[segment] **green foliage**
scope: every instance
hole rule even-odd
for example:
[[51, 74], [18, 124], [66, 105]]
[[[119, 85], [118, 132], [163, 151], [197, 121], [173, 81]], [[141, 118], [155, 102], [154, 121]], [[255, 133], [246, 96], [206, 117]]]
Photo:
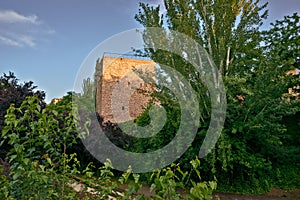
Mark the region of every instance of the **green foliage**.
[[[9, 181], [8, 181], [6, 176], [3, 173], [4, 169], [2, 165], [0, 165], [0, 198], [3, 199], [9, 199]], [[10, 199], [12, 199], [11, 197]]]
[[[205, 181], [201, 182], [201, 178], [199, 169], [200, 165], [200, 160], [196, 158], [196, 159], [191, 160], [190, 165], [191, 163], [191, 169], [189, 173], [181, 170], [179, 164], [173, 164], [169, 167], [159, 170], [155, 171], [151, 176], [152, 181], [151, 190], [155, 190], [156, 196], [155, 194], [155, 199], [192, 199], [207, 200], [212, 199], [212, 192], [216, 189], [217, 185], [216, 181], [211, 181], [207, 182]], [[185, 186], [190, 182], [192, 185], [189, 191], [185, 191]], [[190, 179], [192, 173], [195, 173], [197, 175], [197, 179]]]
[[281, 67], [284, 72], [295, 67], [299, 67], [300, 49], [300, 38], [299, 34], [300, 28], [300, 18], [299, 14], [295, 13], [290, 16], [286, 16], [281, 20], [276, 20], [276, 23], [271, 23], [271, 27], [269, 30], [263, 31], [264, 43], [264, 49], [268, 56], [268, 57], [272, 59], [271, 62], [275, 62], [279, 61]]
[[[155, 136], [143, 139], [139, 138], [134, 138], [132, 142], [133, 144], [129, 150], [128, 148], [129, 151], [145, 153], [147, 152], [151, 152], [161, 148], [168, 144], [175, 136], [180, 124], [180, 119], [181, 115], [179, 109], [175, 109], [173, 108], [176, 106], [179, 108], [179, 105], [174, 102], [169, 101], [169, 104], [165, 103], [161, 104], [165, 110], [166, 112], [166, 118], [169, 119], [163, 127]], [[149, 124], [151, 120], [149, 116], [150, 106], [144, 113], [136, 119], [136, 124], [140, 126], [145, 126]], [[160, 120], [161, 123], [163, 121], [165, 116], [159, 116], [156, 115]]]
[[[43, 92], [34, 92], [35, 87], [31, 81], [20, 86], [15, 76], [11, 73], [0, 78], [0, 121], [2, 158], [6, 155], [10, 174], [4, 173], [4, 162], [0, 157], [0, 199], [106, 199], [113, 196], [119, 199], [147, 199], [148, 197], [138, 194], [142, 186], [141, 181], [146, 177], [155, 193], [150, 199], [212, 199], [212, 193], [216, 188], [218, 180], [218, 190], [225, 191], [260, 193], [267, 191], [273, 186], [284, 188], [299, 188], [299, 154], [300, 150], [298, 133], [299, 127], [300, 99], [288, 93], [289, 88], [295, 93], [299, 91], [300, 80], [298, 76], [286, 75], [287, 71], [299, 66], [300, 53], [299, 16], [295, 14], [273, 24], [269, 30], [260, 33], [259, 29], [266, 14], [264, 10], [266, 5], [259, 6], [259, 1], [245, 0], [197, 1], [165, 0], [166, 13], [160, 17], [160, 7], [152, 7], [146, 4], [140, 4], [140, 11], [134, 18], [144, 26], [161, 27], [166, 30], [176, 30], [191, 37], [204, 47], [213, 59], [225, 83], [228, 102], [226, 120], [222, 134], [215, 147], [209, 155], [201, 160], [195, 159], [210, 122], [210, 101], [207, 88], [192, 65], [183, 59], [184, 55], [176, 55], [155, 48], [137, 52], [148, 56], [158, 63], [167, 65], [179, 72], [191, 85], [198, 97], [200, 114], [198, 132], [194, 142], [182, 157], [170, 166], [147, 174], [133, 174], [130, 167], [126, 173], [116, 172], [109, 160], [100, 166], [85, 149], [80, 139], [83, 135], [76, 124], [82, 122], [77, 115], [89, 119], [83, 126], [91, 132], [102, 123], [101, 118], [92, 117], [95, 105], [93, 82], [89, 79], [84, 81], [82, 94], [68, 93], [59, 103], [48, 105], [45, 109]], [[137, 152], [151, 152], [169, 143], [175, 135], [180, 125], [181, 114], [178, 100], [170, 90], [159, 83], [169, 78], [177, 83], [184, 83], [171, 76], [166, 78], [164, 71], [156, 73], [159, 77], [157, 92], [153, 93], [154, 102], [159, 102], [165, 108], [167, 121], [161, 131], [154, 137], [139, 139], [127, 135], [115, 124], [107, 123], [101, 127], [113, 143], [126, 150]], [[142, 127], [150, 123], [150, 108], [134, 121]], [[157, 38], [160, 42], [173, 45], [174, 41], [165, 33], [165, 37]], [[81, 190], [76, 192], [71, 186], [81, 186]], [[125, 185], [127, 189], [119, 189]], [[77, 106], [83, 109], [77, 111]], [[161, 119], [165, 116], [157, 116]]]
[[[56, 112], [60, 116], [66, 116], [72, 113], [73, 119], [76, 123], [80, 123], [80, 120], [78, 114], [78, 101], [79, 95], [74, 92], [69, 92], [64, 96], [62, 97], [60, 101], [55, 104], [51, 103], [47, 106], [47, 110], [50, 110]], [[81, 139], [84, 137], [85, 133], [86, 130], [79, 129], [79, 125], [76, 129], [76, 133], [81, 133], [80, 136], [75, 138], [75, 141], [72, 142], [72, 145], [67, 146], [66, 150], [67, 154], [71, 154], [76, 153], [78, 159], [80, 163], [80, 169], [81, 171], [85, 169], [91, 161], [92, 162], [93, 162], [95, 166], [99, 167], [101, 165], [100, 162], [95, 159], [86, 149]], [[64, 118], [59, 118], [58, 120], [62, 127], [66, 123], [64, 122]], [[89, 117], [87, 112], [85, 117]], [[87, 102], [83, 100], [81, 103]], [[81, 99], [86, 99], [86, 96]], [[74, 129], [74, 125], [70, 124], [72, 125]], [[76, 134], [75, 132], [72, 134]], [[87, 105], [89, 104], [84, 104]]]
[[[174, 0], [165, 0], [164, 5], [166, 9], [166, 14], [160, 16], [160, 7], [155, 8], [147, 4], [141, 3], [139, 12], [134, 18], [145, 27], [160, 27], [178, 31], [185, 34], [193, 39], [205, 48], [212, 57], [222, 75], [237, 74], [251, 71], [252, 63], [248, 66], [247, 60], [249, 56], [253, 57], [259, 53], [259, 49], [255, 48], [259, 45], [259, 33], [258, 29], [262, 24], [263, 19], [268, 15], [265, 9], [267, 4], [260, 6], [259, 1], [247, 0], [240, 1], [238, 0], [222, 0], [216, 1], [210, 0], [206, 1], [200, 0], [192, 1]], [[150, 50], [152, 56], [157, 59], [154, 55]]]
[[[82, 89], [82, 93], [78, 96], [74, 95], [73, 98], [73, 100], [80, 108], [85, 110], [86, 111], [90, 112], [90, 113], [95, 111], [95, 102], [96, 88], [94, 84], [96, 84], [89, 78], [83, 80]], [[80, 98], [77, 98], [78, 97]]]
[[[297, 117], [296, 113], [300, 111], [299, 103], [299, 99], [293, 97], [288, 93], [289, 89], [300, 84], [300, 79], [296, 76], [286, 76], [287, 70], [294, 68], [299, 54], [299, 48], [293, 44], [300, 39], [296, 33], [299, 28], [298, 20], [299, 16], [294, 15], [291, 17], [287, 17], [282, 21], [277, 21], [273, 28], [263, 33], [265, 44], [263, 48], [264, 51], [255, 70], [244, 77], [230, 76], [224, 78], [226, 85], [228, 102], [226, 120], [222, 138], [216, 148], [215, 155], [217, 158], [215, 165], [218, 169], [222, 169], [217, 176], [219, 181], [219, 189], [226, 191], [230, 190], [257, 193], [268, 191], [274, 182], [275, 171], [282, 169], [286, 172], [285, 168], [289, 166], [292, 169], [294, 165], [299, 163], [295, 156], [299, 150], [299, 146], [288, 142], [287, 138], [294, 138], [293, 141], [297, 141], [295, 137], [296, 129], [288, 131], [293, 126], [300, 127], [295, 120], [289, 121]], [[225, 159], [220, 157], [222, 150], [226, 150], [226, 155]], [[230, 145], [229, 149], [222, 147], [220, 143]], [[225, 172], [223, 170], [228, 174], [225, 177], [220, 174]], [[225, 160], [227, 168], [222, 167]], [[286, 39], [289, 38], [294, 41], [291, 43]], [[211, 158], [209, 162], [213, 160], [213, 155]]]
[[300, 187], [300, 181], [299, 183], [300, 177], [300, 167], [299, 162], [295, 165], [291, 165], [290, 163], [286, 163], [285, 165], [278, 166], [278, 168], [274, 168], [272, 175], [273, 175], [272, 182], [273, 186], [278, 188], [290, 190], [291, 189], [299, 189]]
[[[12, 103], [16, 106], [14, 107], [19, 107], [26, 98], [26, 97], [31, 96], [37, 96], [39, 99], [39, 103], [41, 107], [45, 107], [44, 97], [45, 99], [45, 95], [44, 91], [36, 90], [37, 86], [34, 86], [33, 82], [31, 81], [22, 83], [21, 85], [16, 77], [13, 72], [9, 72], [9, 74], [3, 74], [3, 76], [0, 76], [0, 131], [3, 129], [4, 125], [5, 117], [7, 109], [9, 108]], [[5, 143], [1, 147], [0, 152], [0, 158], [4, 159], [11, 146]], [[2, 136], [0, 136], [0, 142], [3, 142]]]
[[[160, 27], [165, 30], [158, 39], [144, 31], [145, 42], [154, 48], [136, 52], [148, 56], [158, 63], [167, 65], [179, 72], [190, 82], [198, 97], [201, 116], [199, 120], [201, 125], [198, 130], [198, 134], [193, 144], [183, 156], [178, 160], [186, 170], [189, 166], [185, 163], [196, 155], [208, 127], [210, 119], [210, 102], [207, 93], [207, 89], [199, 78], [198, 74], [189, 63], [184, 62], [184, 52], [180, 55], [175, 55], [161, 50], [154, 45], [160, 43], [173, 45], [176, 41], [166, 33], [171, 29], [188, 35], [205, 48], [215, 63], [223, 78], [226, 89], [227, 101], [227, 108], [226, 119], [222, 135], [215, 148], [202, 162], [201, 170], [204, 174], [203, 179], [210, 180], [216, 175], [220, 190], [259, 193], [268, 191], [274, 182], [274, 171], [281, 169], [287, 173], [284, 166], [300, 165], [295, 155], [299, 150], [295, 131], [285, 125], [290, 124], [284, 121], [295, 117], [300, 110], [298, 98], [288, 93], [289, 89], [299, 93], [300, 80], [298, 76], [287, 76], [286, 71], [299, 66], [300, 53], [299, 48], [299, 15], [287, 16], [281, 21], [276, 21], [269, 30], [261, 32], [259, 29], [267, 15], [266, 4], [260, 6], [259, 1], [246, 0], [242, 1], [237, 0], [205, 1], [200, 0], [192, 1], [177, 0], [173, 1], [165, 0], [164, 5], [166, 9], [166, 14], [160, 15], [160, 8], [141, 3], [139, 13], [135, 15], [136, 20], [145, 27]], [[183, 41], [179, 48], [190, 49]], [[299, 127], [297, 120], [292, 120], [297, 128], [292, 129], [298, 131]], [[166, 135], [173, 134], [166, 129]], [[163, 88], [160, 93], [165, 94]], [[177, 119], [168, 119], [169, 122]]]
[[[66, 171], [66, 163], [65, 158], [66, 154], [66, 146], [72, 144], [77, 136], [73, 134], [75, 129], [74, 124], [73, 117], [70, 113], [66, 115], [60, 115], [56, 112], [41, 108], [38, 97], [28, 97], [18, 109], [13, 105], [10, 106], [5, 117], [5, 123], [7, 125], [3, 128], [2, 135], [3, 139], [7, 141], [12, 147], [8, 153], [11, 173], [10, 172], [11, 179], [9, 179], [10, 192], [9, 196], [19, 199], [42, 199], [57, 198], [63, 196], [68, 187], [64, 186], [66, 179], [64, 172]], [[62, 118], [64, 123], [61, 123]]]
[[[88, 164], [83, 170], [76, 153], [71, 154], [67, 154], [67, 147], [73, 145], [82, 134], [76, 133], [76, 127], [77, 119], [76, 114], [72, 112], [72, 108], [70, 103], [62, 102], [57, 107], [51, 105], [42, 110], [37, 97], [28, 97], [18, 109], [13, 105], [10, 106], [5, 117], [5, 126], [2, 132], [2, 136], [5, 141], [12, 146], [8, 154], [8, 158], [10, 166], [9, 172], [9, 176], [2, 175], [2, 170], [5, 168], [1, 166], [0, 179], [0, 197], [3, 199], [107, 199], [114, 196], [118, 199], [147, 199], [142, 194], [138, 194], [139, 190], [142, 186], [139, 174], [133, 174], [130, 166], [127, 172], [123, 173], [117, 180], [110, 161], [105, 162], [97, 171], [92, 163]], [[177, 186], [184, 187], [183, 181], [187, 181], [187, 172], [183, 172], [178, 166], [173, 165], [172, 167], [158, 171], [153, 173], [153, 180], [152, 189], [156, 188], [156, 195], [148, 199], [173, 199], [179, 197], [176, 190]], [[213, 191], [217, 183], [213, 182], [193, 183], [195, 184], [191, 191], [192, 199], [211, 199]], [[200, 162], [197, 158], [192, 164], [194, 170], [200, 177], [199, 166]], [[120, 190], [121, 185], [127, 184], [126, 190]], [[80, 189], [77, 191], [74, 190], [75, 187]], [[65, 109], [60, 109], [62, 105]]]

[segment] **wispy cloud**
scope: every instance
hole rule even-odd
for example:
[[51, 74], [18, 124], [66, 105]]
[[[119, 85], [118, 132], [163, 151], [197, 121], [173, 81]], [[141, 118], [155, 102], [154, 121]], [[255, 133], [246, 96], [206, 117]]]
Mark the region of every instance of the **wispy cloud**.
[[33, 37], [26, 35], [20, 35], [12, 34], [14, 35], [6, 36], [8, 35], [2, 36], [0, 34], [0, 43], [10, 46], [19, 47], [29, 46], [30, 47], [35, 47], [36, 45], [35, 39]]
[[0, 22], [9, 23], [27, 23], [38, 24], [40, 23], [37, 16], [35, 15], [26, 16], [18, 13], [14, 11], [10, 10], [3, 10], [1, 11], [0, 12]]
[[18, 47], [22, 46], [20, 43], [12, 39], [5, 37], [4, 37], [0, 35], [0, 43], [1, 43], [11, 46], [18, 46]]
[[30, 36], [22, 35], [19, 37], [20, 42], [23, 42], [24, 44], [29, 46], [32, 47], [36, 46], [36, 44], [34, 40], [35, 39]]
[[55, 34], [55, 30], [51, 28], [44, 22], [42, 22], [38, 16], [33, 14], [29, 15], [25, 15], [12, 10], [0, 10], [0, 26], [2, 27], [0, 30], [0, 45], [10, 46], [15, 47], [37, 47], [39, 43], [46, 40], [51, 35]]

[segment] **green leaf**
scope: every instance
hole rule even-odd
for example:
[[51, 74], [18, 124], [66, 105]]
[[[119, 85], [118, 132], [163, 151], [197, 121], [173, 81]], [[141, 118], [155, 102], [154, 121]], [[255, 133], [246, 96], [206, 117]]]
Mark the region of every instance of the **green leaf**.
[[17, 155], [12, 155], [8, 158], [10, 158], [9, 162], [11, 162], [17, 158]]
[[50, 165], [51, 166], [52, 166], [52, 162], [50, 158], [48, 156], [46, 159], [47, 161]]
[[233, 128], [232, 131], [233, 134], [236, 134], [237, 133], [237, 129], [235, 128]]

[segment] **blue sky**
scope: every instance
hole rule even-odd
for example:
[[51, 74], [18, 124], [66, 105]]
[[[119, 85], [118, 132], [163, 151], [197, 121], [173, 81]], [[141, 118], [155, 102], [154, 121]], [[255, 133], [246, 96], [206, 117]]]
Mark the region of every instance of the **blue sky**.
[[[16, 0], [2, 0], [0, 3], [0, 71], [1, 75], [10, 71], [15, 73], [21, 82], [32, 80], [38, 88], [46, 92], [46, 99], [48, 103], [53, 97], [61, 97], [69, 91], [73, 90], [73, 85], [78, 71], [82, 63], [92, 49], [106, 39], [114, 35], [127, 30], [142, 27], [134, 20], [134, 16], [138, 11], [138, 0], [54, 0], [50, 1], [42, 0], [28, 0], [24, 1]], [[285, 15], [300, 11], [300, 0], [269, 0], [269, 18], [265, 24], [268, 24], [276, 19], [280, 19]], [[153, 5], [161, 2], [161, 0], [146, 0]]]

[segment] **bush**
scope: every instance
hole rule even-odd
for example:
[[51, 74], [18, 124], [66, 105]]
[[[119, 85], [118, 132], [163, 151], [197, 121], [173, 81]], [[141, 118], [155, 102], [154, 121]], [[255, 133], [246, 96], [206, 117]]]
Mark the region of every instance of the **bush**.
[[[28, 97], [18, 109], [13, 105], [10, 106], [5, 117], [5, 126], [2, 132], [3, 141], [1, 145], [5, 142], [12, 146], [8, 154], [10, 169], [9, 177], [4, 175], [0, 175], [0, 197], [3, 199], [83, 199], [107, 199], [110, 195], [120, 199], [146, 199], [145, 196], [136, 194], [142, 185], [139, 181], [139, 174], [132, 174], [130, 168], [117, 179], [112, 170], [113, 168], [109, 161], [97, 170], [99, 176], [95, 176], [94, 168], [93, 164], [88, 164], [84, 170], [79, 170], [80, 164], [76, 154], [66, 154], [67, 146], [72, 146], [83, 134], [77, 134], [76, 124], [78, 119], [73, 112], [56, 112], [52, 107], [41, 109], [39, 102], [39, 97]], [[176, 199], [184, 197], [176, 193], [176, 187], [184, 187], [187, 182], [191, 181], [193, 186], [184, 198], [189, 199], [212, 199], [212, 192], [216, 187], [216, 182], [194, 182], [189, 179], [188, 172], [183, 172], [177, 165], [172, 165], [171, 167], [153, 172], [152, 187], [156, 191], [156, 195], [149, 199]], [[199, 178], [201, 178], [198, 169], [201, 162], [197, 159], [190, 164], [194, 167], [189, 173], [196, 172]], [[125, 190], [119, 190], [120, 186], [125, 183], [129, 186]], [[75, 186], [81, 186], [81, 190], [76, 192], [73, 188]], [[71, 104], [67, 104], [65, 109], [70, 111]], [[134, 181], [128, 183], [131, 176]]]
[[[27, 199], [31, 198], [36, 199], [58, 198], [59, 196], [63, 196], [67, 187], [64, 187], [66, 180], [65, 171], [66, 173], [66, 147], [74, 142], [77, 136], [73, 134], [75, 128], [72, 113], [65, 116], [56, 114], [57, 112], [41, 108], [39, 98], [35, 96], [29, 97], [23, 102], [19, 108], [16, 107], [12, 104], [8, 110], [5, 119], [5, 127], [3, 128], [2, 135], [3, 140], [2, 145], [6, 142], [12, 147], [7, 154], [10, 165], [9, 196], [18, 199]], [[65, 124], [59, 123], [62, 118]]]
[[[18, 81], [18, 80], [14, 74], [15, 73], [9, 72], [8, 76], [5, 72], [0, 78], [0, 131], [3, 129], [6, 112], [7, 110], [10, 106], [12, 103], [17, 108], [21, 106], [22, 102], [27, 98], [25, 97], [33, 96], [37, 96], [39, 103], [39, 104], [42, 108], [46, 105], [44, 101], [45, 97], [45, 93], [43, 91], [37, 90], [36, 91], [37, 86], [34, 86], [32, 81], [22, 83], [21, 85]], [[1, 147], [0, 152], [0, 158], [4, 159], [11, 146], [5, 143]], [[0, 137], [0, 143], [3, 140], [1, 136]]]

